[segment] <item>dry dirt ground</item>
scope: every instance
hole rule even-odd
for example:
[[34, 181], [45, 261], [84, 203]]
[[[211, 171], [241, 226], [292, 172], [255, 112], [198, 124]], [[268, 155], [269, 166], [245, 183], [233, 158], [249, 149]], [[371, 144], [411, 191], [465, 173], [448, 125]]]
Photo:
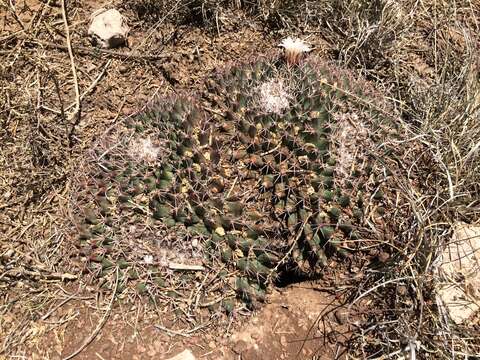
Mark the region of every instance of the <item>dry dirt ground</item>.
[[[83, 359], [166, 359], [189, 348], [200, 359], [304, 359], [308, 358], [327, 359], [340, 358], [345, 349], [342, 345], [349, 339], [352, 327], [347, 324], [354, 321], [348, 315], [345, 309], [338, 307], [338, 299], [319, 290], [312, 283], [293, 286], [271, 294], [268, 304], [254, 316], [234, 319], [225, 332], [212, 329], [202, 330], [191, 336], [176, 336], [154, 327], [162, 319], [147, 315], [136, 318], [124, 316], [118, 310], [105, 325], [103, 330], [90, 345], [76, 358]], [[75, 351], [94, 330], [99, 320], [97, 315], [80, 302], [74, 302], [57, 311], [46, 322], [40, 323], [38, 331], [46, 335], [36, 340], [26, 352], [28, 358], [63, 358]], [[63, 325], [52, 326], [51, 324], [62, 324], [62, 319], [75, 319]], [[128, 311], [142, 313], [137, 308]]]

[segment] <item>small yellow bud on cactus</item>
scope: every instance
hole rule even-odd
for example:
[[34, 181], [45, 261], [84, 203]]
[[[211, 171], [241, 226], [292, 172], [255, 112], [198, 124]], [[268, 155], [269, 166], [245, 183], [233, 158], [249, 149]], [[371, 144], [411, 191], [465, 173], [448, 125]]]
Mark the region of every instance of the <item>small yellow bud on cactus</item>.
[[297, 65], [304, 55], [304, 53], [309, 53], [312, 49], [306, 43], [299, 39], [295, 39], [290, 37], [286, 37], [288, 38], [283, 39], [279, 46], [284, 48], [285, 52], [285, 58], [288, 65]]
[[224, 231], [223, 227], [217, 227], [215, 230], [215, 231], [218, 235], [223, 237], [224, 235], [225, 237], [225, 229]]
[[201, 166], [199, 164], [195, 163], [193, 163], [192, 166], [192, 168], [195, 172], [200, 173], [201, 171]]

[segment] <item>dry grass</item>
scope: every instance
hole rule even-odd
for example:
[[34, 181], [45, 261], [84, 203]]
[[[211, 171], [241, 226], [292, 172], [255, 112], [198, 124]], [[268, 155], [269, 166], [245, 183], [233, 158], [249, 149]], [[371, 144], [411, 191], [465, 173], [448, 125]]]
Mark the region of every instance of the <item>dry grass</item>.
[[[452, 224], [457, 220], [479, 223], [480, 125], [479, 51], [480, 47], [480, 3], [472, 1], [364, 1], [356, 0], [322, 1], [179, 1], [161, 18], [156, 14], [170, 2], [135, 0], [125, 4], [153, 29], [168, 20], [175, 23], [203, 23], [220, 32], [230, 9], [245, 8], [252, 20], [280, 33], [295, 33], [314, 39], [321, 38], [331, 59], [364, 75], [389, 95], [411, 137], [397, 145], [406, 149], [405, 161], [402, 165], [404, 173], [395, 186], [408, 200], [408, 206], [398, 209], [397, 227], [403, 230], [383, 249], [390, 254], [390, 260], [379, 268], [367, 268], [356, 292], [350, 295], [350, 303], [360, 304], [368, 299], [372, 309], [351, 345], [351, 352], [359, 357], [374, 358], [388, 355], [397, 356], [402, 349], [421, 358], [462, 358], [479, 354], [478, 327], [453, 327], [438, 310], [435, 302], [433, 276], [436, 258], [450, 238]], [[93, 63], [99, 54], [89, 50], [89, 45], [81, 36], [83, 22], [68, 23], [76, 51], [73, 64], [78, 72], [81, 101], [80, 116], [95, 114], [102, 121], [86, 124], [72, 116], [78, 99], [72, 74], [72, 62], [64, 46], [54, 45], [65, 42], [66, 28], [61, 19], [61, 8], [40, 3], [32, 7], [20, 2], [3, 1], [0, 5], [0, 200], [0, 353], [11, 354], [17, 346], [37, 335], [30, 325], [57, 301], [79, 296], [84, 289], [79, 284], [65, 289], [66, 276], [75, 281], [76, 274], [65, 274], [60, 267], [62, 235], [58, 208], [62, 206], [69, 190], [69, 175], [76, 170], [77, 160], [95, 137], [119, 118], [125, 99], [121, 92], [142, 93], [144, 100], [160, 87], [142, 79], [127, 88], [116, 88], [111, 97], [105, 96], [119, 67], [137, 62], [149, 71], [149, 57], [144, 54], [104, 54], [113, 62]], [[73, 2], [69, 7], [68, 18], [74, 18], [81, 9]], [[92, 103], [94, 91], [100, 92], [100, 103]], [[154, 58], [162, 49], [155, 47], [150, 55]], [[78, 56], [82, 45], [85, 56]]]

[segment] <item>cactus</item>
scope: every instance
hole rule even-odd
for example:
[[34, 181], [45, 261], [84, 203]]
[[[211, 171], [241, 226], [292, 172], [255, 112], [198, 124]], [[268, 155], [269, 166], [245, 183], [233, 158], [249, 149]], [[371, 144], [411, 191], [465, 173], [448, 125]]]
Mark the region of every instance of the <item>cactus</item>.
[[[347, 180], [337, 172], [339, 160], [334, 133], [339, 102], [348, 102], [351, 107], [365, 108], [334, 87], [325, 85], [322, 79], [323, 70], [317, 62], [291, 58], [287, 64], [280, 59], [261, 60], [229, 71], [206, 82], [207, 105], [200, 105], [188, 97], [158, 101], [113, 130], [110, 141], [118, 145], [113, 147], [107, 141], [99, 144], [94, 152], [95, 164], [90, 166], [87, 181], [79, 182], [79, 192], [84, 200], [78, 202], [81, 224], [79, 241], [89, 248], [96, 239], [110, 248], [99, 262], [104, 272], [118, 266], [127, 280], [137, 280], [137, 292], [144, 293], [147, 288], [147, 273], [137, 266], [133, 242], [161, 237], [176, 240], [170, 245], [200, 243], [204, 261], [214, 268], [220, 264], [238, 276], [234, 287], [240, 299], [249, 303], [263, 300], [267, 289], [280, 273], [300, 272], [307, 276], [317, 274], [327, 263], [327, 254], [346, 256], [343, 240], [360, 238], [364, 202], [381, 202], [385, 196], [380, 185], [372, 187], [369, 179], [377, 172], [370, 159], [357, 159]], [[163, 276], [161, 265], [156, 278], [148, 283], [148, 289], [174, 286], [181, 280]], [[227, 312], [234, 311], [230, 298], [222, 303]], [[137, 239], [130, 239], [136, 232], [142, 231]], [[89, 196], [96, 196], [97, 202], [89, 202]]]

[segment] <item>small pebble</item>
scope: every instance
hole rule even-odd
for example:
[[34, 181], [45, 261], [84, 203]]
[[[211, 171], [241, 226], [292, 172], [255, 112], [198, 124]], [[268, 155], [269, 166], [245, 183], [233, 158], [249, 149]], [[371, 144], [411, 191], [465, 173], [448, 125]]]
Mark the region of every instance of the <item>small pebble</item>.
[[157, 356], [157, 353], [155, 349], [154, 350], [153, 346], [150, 346], [148, 352], [147, 350], [147, 354], [148, 356], [153, 358], [156, 354]]
[[348, 317], [348, 311], [345, 309], [337, 309], [334, 314], [336, 319], [339, 324], [343, 324], [347, 323]]
[[380, 252], [378, 255], [378, 260], [382, 263], [384, 263], [388, 261], [390, 257], [390, 255], [388, 253], [384, 252]]
[[400, 296], [404, 296], [407, 295], [408, 290], [406, 286], [402, 285], [401, 285], [397, 287], [397, 292]]
[[5, 258], [9, 258], [13, 257], [14, 253], [15, 253], [14, 250], [10, 249], [9, 250], [8, 249], [4, 255]]

